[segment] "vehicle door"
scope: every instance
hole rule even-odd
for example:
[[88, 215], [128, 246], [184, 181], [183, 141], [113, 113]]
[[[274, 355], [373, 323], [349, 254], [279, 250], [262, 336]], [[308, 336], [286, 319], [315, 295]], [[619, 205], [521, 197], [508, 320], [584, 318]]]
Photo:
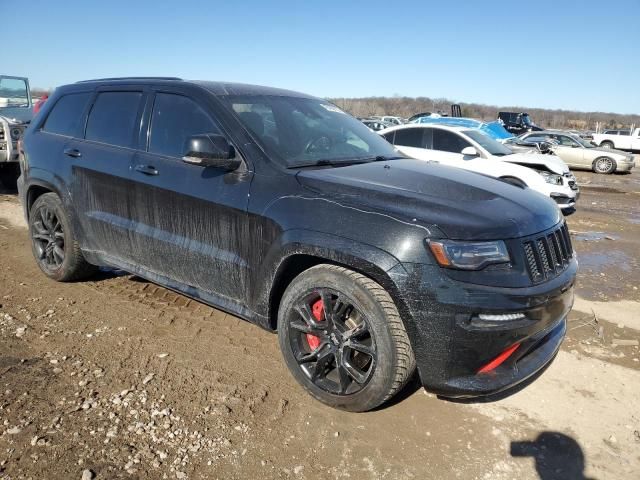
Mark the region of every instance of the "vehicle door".
[[383, 136], [400, 151], [409, 157], [421, 160], [434, 160], [432, 153], [426, 147], [424, 136], [425, 128], [421, 127], [411, 127], [409, 128], [401, 128], [387, 133]]
[[632, 134], [631, 141], [630, 149], [635, 151], [640, 150], [640, 128], [636, 128]]
[[133, 174], [136, 180], [133, 216], [136, 224], [134, 246], [137, 253], [136, 260], [145, 270], [180, 283], [182, 287], [192, 287], [230, 299], [243, 299], [246, 289], [248, 261], [240, 246], [246, 243], [254, 233], [248, 231], [247, 206], [251, 175], [244, 164], [239, 170], [231, 172], [219, 168], [189, 164], [183, 161], [185, 142], [191, 136], [201, 134], [218, 134], [225, 135], [209, 98], [198, 91], [175, 88], [153, 88], [147, 102], [139, 150], [134, 157]]
[[441, 163], [471, 170], [469, 162], [474, 161], [474, 157], [469, 158], [462, 155], [462, 150], [467, 147], [472, 146], [472, 144], [456, 132], [451, 131], [438, 128], [432, 128], [432, 143], [432, 152], [436, 155], [435, 159]]
[[556, 134], [552, 135], [552, 139], [558, 142], [558, 148], [562, 150], [561, 158], [570, 166], [583, 167], [591, 168], [591, 160], [585, 157], [586, 149], [575, 140], [567, 135]]
[[130, 261], [134, 253], [131, 249], [131, 228], [130, 215], [133, 186], [130, 169], [145, 97], [143, 86], [119, 86], [98, 89], [94, 94], [82, 134], [68, 143], [63, 151], [73, 164], [70, 190], [83, 232], [83, 248], [96, 252], [118, 264]]

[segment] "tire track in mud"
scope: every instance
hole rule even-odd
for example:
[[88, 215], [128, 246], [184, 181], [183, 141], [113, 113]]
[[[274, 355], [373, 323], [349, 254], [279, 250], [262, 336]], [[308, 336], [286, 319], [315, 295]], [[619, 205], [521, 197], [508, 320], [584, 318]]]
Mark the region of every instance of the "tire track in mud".
[[101, 274], [98, 279], [84, 282], [79, 285], [106, 296], [108, 301], [126, 306], [132, 304], [142, 305], [150, 309], [148, 318], [141, 319], [148, 335], [169, 352], [178, 351], [188, 351], [188, 357], [195, 360], [183, 366], [191, 372], [189, 376], [194, 378], [206, 373], [205, 365], [211, 364], [228, 375], [236, 374], [240, 365], [242, 371], [252, 373], [252, 379], [247, 379], [261, 384], [261, 388], [268, 384], [282, 393], [295, 396], [302, 395], [283, 363], [277, 342], [277, 337], [255, 325], [178, 293], [133, 275], [118, 273]]

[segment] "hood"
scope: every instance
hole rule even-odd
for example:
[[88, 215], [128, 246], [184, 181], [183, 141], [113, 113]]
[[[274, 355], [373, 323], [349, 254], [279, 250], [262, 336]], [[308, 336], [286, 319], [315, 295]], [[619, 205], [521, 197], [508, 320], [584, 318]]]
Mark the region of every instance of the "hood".
[[376, 162], [342, 167], [302, 170], [297, 175], [297, 179], [307, 191], [307, 198], [324, 199], [365, 214], [382, 215], [407, 225], [420, 227], [428, 231], [434, 226], [451, 239], [476, 240], [507, 239], [531, 235], [552, 227], [561, 220], [560, 211], [552, 200], [529, 189], [522, 189], [487, 176], [456, 168], [419, 160], [403, 159], [384, 162]]
[[589, 149], [590, 151], [594, 151], [611, 154], [616, 154], [627, 158], [634, 157], [632, 153], [616, 149], [610, 149], [599, 147], [594, 147], [593, 149]]
[[500, 160], [518, 164], [535, 169], [538, 167], [545, 167], [550, 171], [557, 174], [562, 175], [569, 172], [569, 168], [561, 158], [556, 155], [552, 155], [536, 153], [530, 153], [525, 152], [521, 153], [515, 153], [511, 155], [507, 155], [499, 158]]

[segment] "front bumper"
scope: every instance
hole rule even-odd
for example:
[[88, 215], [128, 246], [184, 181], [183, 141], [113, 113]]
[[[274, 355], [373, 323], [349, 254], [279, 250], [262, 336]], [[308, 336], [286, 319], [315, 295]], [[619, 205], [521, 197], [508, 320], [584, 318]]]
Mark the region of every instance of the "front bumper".
[[628, 172], [632, 170], [635, 166], [635, 158], [634, 160], [628, 161], [617, 161], [616, 164], [616, 171], [619, 172]]
[[[552, 361], [560, 346], [566, 330], [566, 318], [573, 304], [573, 286], [578, 265], [574, 258], [568, 268], [556, 278], [539, 285], [523, 288], [489, 287], [451, 280], [438, 266], [413, 264], [395, 267], [389, 273], [399, 290], [400, 308], [413, 348], [421, 381], [425, 388], [437, 394], [449, 397], [469, 397], [493, 394], [509, 388], [529, 378]], [[509, 313], [524, 312], [528, 318], [519, 320], [488, 323], [478, 321], [477, 313]], [[504, 362], [489, 372], [478, 374], [479, 370], [515, 344], [520, 346]]]

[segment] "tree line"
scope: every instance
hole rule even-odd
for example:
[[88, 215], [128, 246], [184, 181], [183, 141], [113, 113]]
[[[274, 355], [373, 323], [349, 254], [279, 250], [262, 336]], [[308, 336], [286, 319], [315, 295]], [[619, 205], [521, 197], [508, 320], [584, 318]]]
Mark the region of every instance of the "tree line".
[[[534, 108], [518, 106], [506, 106], [502, 107], [473, 103], [459, 103], [463, 117], [475, 118], [485, 121], [494, 121], [497, 117], [498, 111], [512, 111], [529, 113], [533, 121], [541, 127], [555, 129], [595, 130], [598, 126], [602, 129], [609, 128], [628, 128], [632, 125], [640, 126], [640, 115], [634, 114], [623, 114], [600, 112], [583, 112], [567, 110]], [[367, 117], [375, 115], [392, 115], [407, 118], [417, 113], [426, 112], [436, 113], [441, 112], [450, 114], [452, 101], [444, 98], [414, 97], [395, 97], [335, 98], [329, 100], [345, 111], [357, 117]]]

